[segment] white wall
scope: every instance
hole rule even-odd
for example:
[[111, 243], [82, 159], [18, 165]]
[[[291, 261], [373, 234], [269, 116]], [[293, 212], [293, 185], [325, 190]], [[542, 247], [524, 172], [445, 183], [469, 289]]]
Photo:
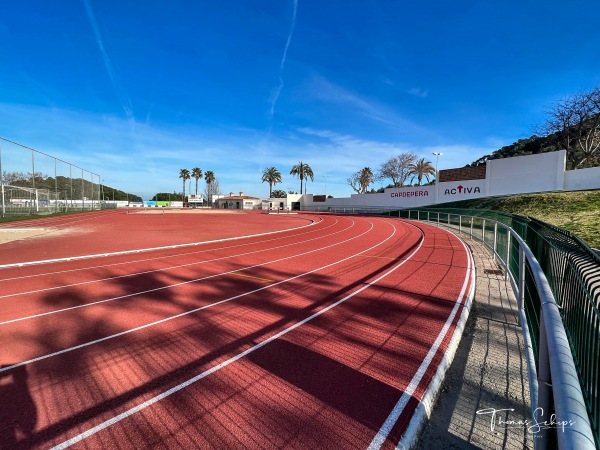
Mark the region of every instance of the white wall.
[[566, 150], [560, 151], [487, 161], [486, 178], [488, 185], [487, 191], [490, 196], [563, 190], [566, 156]]
[[301, 197], [302, 207], [364, 207], [403, 208], [424, 206], [461, 200], [492, 196], [539, 192], [586, 189], [600, 189], [600, 167], [570, 171], [565, 171], [566, 151], [560, 151], [487, 161], [486, 178], [482, 180], [472, 180], [445, 182], [430, 186], [391, 188], [380, 194], [353, 194], [349, 197], [329, 199], [325, 202], [312, 202], [312, 195], [294, 196], [294, 201]]
[[564, 185], [564, 190], [577, 190], [596, 189], [600, 188], [600, 167], [572, 170], [565, 172]]

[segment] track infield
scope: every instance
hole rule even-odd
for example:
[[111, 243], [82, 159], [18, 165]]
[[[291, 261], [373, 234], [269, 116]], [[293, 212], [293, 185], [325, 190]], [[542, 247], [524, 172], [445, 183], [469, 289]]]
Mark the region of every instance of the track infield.
[[112, 211], [34, 220], [27, 225], [61, 232], [0, 245], [0, 443], [0, 448], [289, 448], [395, 448], [443, 359], [474, 282], [474, 270], [469, 250], [455, 235], [428, 225], [387, 218], [309, 214], [283, 215], [256, 214], [140, 215]]

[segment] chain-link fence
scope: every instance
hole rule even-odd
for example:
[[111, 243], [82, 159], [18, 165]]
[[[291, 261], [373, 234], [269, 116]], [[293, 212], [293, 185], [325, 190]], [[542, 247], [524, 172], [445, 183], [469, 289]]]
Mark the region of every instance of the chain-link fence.
[[101, 183], [100, 176], [87, 170], [34, 149], [0, 137], [0, 169], [1, 209], [2, 217], [52, 213], [59, 212], [100, 209], [101, 203]]

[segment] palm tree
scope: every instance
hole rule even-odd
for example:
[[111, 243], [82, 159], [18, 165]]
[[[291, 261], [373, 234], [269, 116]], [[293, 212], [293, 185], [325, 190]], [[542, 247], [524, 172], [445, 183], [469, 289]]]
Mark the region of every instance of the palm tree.
[[283, 190], [277, 189], [272, 192], [272, 198], [285, 198], [287, 195], [287, 193]]
[[214, 171], [206, 171], [205, 174], [205, 181], [207, 185], [207, 191], [208, 195], [207, 202], [210, 202], [211, 200], [210, 196], [212, 192], [211, 190], [211, 186], [212, 184], [215, 180], [215, 176], [213, 172]]
[[293, 166], [290, 172], [291, 175], [295, 176], [299, 176], [300, 180], [300, 195], [303, 191], [303, 180], [309, 178], [314, 182], [314, 174], [311, 168], [308, 164], [303, 163], [300, 160], [299, 164]]
[[374, 180], [374, 175], [370, 167], [366, 167], [360, 170], [360, 172], [359, 183], [361, 187], [362, 193], [367, 193], [368, 187]]
[[190, 179], [190, 171], [187, 169], [181, 169], [180, 171], [179, 178], [182, 178], [183, 180], [183, 201], [185, 201], [185, 187], [186, 181]]
[[269, 182], [270, 191], [269, 198], [272, 198], [273, 192], [273, 185], [277, 184], [282, 182], [282, 177], [280, 173], [277, 168], [273, 167], [265, 168], [262, 175], [262, 182]]
[[195, 194], [197, 197], [198, 193], [198, 182], [201, 177], [202, 179], [203, 174], [202, 169], [198, 167], [194, 167], [191, 172], [191, 176], [195, 178]]
[[410, 165], [411, 174], [417, 176], [418, 181], [418, 185], [421, 185], [422, 179], [424, 176], [428, 182], [430, 181], [429, 176], [431, 175], [435, 176], [435, 169], [430, 161], [425, 161], [425, 158], [422, 158], [415, 163]]

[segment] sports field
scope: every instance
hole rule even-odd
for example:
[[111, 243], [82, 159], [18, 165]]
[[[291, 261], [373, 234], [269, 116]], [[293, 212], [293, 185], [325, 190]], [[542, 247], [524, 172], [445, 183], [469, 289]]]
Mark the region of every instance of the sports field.
[[10, 235], [8, 228], [37, 229], [29, 238], [25, 233], [0, 245], [0, 448], [298, 448], [394, 448], [437, 371], [447, 349], [474, 284], [473, 262], [466, 246], [451, 233], [423, 224], [387, 218], [307, 214], [222, 213], [148, 214], [118, 210], [42, 219], [1, 226], [0, 235]]

